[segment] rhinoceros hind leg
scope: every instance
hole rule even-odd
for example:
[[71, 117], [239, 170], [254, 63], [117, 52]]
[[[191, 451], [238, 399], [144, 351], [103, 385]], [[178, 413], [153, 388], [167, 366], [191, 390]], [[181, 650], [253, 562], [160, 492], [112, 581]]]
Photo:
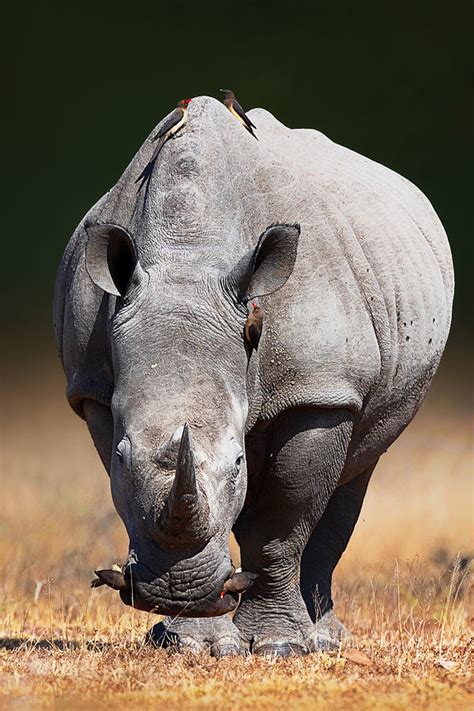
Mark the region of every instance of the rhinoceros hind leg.
[[179, 652], [190, 651], [196, 653], [209, 653], [215, 657], [245, 654], [246, 650], [242, 643], [238, 630], [228, 616], [213, 618], [176, 618], [168, 617], [156, 625], [148, 632], [146, 642], [156, 647], [171, 649]]
[[313, 631], [306, 640], [306, 644], [310, 652], [324, 652], [338, 649], [341, 644], [349, 643], [351, 637], [351, 633], [340, 621], [336, 616], [333, 609], [330, 609], [319, 618], [315, 624]]
[[314, 631], [306, 641], [312, 651], [323, 651], [336, 648], [350, 637], [349, 631], [338, 619], [333, 609], [332, 590], [332, 574], [348, 543], [358, 519], [370, 478], [375, 466], [376, 462], [358, 476], [336, 489], [309, 540], [302, 557], [300, 586], [302, 595], [311, 618], [315, 624]]

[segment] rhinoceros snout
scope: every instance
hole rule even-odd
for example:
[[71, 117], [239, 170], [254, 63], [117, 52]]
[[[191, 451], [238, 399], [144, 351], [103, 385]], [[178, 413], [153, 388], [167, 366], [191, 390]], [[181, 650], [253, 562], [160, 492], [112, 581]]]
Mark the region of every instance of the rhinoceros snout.
[[165, 615], [178, 615], [186, 617], [205, 617], [221, 615], [236, 609], [239, 599], [238, 595], [235, 590], [229, 588], [228, 582], [231, 578], [232, 570], [227, 568], [228, 572], [224, 576], [218, 573], [209, 573], [207, 584], [203, 585], [201, 579], [194, 577], [190, 570], [186, 583], [182, 583], [182, 570], [151, 579], [155, 576], [147, 574], [144, 579], [137, 577], [143, 573], [139, 566], [127, 567], [125, 575], [126, 584], [120, 588], [120, 596], [123, 602], [140, 610]]
[[188, 617], [209, 617], [222, 615], [233, 611], [237, 608], [239, 600], [238, 594], [233, 592], [219, 593], [219, 592], [201, 599], [175, 600], [163, 597], [159, 588], [147, 583], [137, 581], [129, 590], [120, 590], [120, 597], [124, 603], [140, 610], [162, 615]]
[[239, 595], [247, 590], [253, 583], [257, 576], [249, 572], [236, 571], [232, 565], [229, 556], [222, 548], [222, 542], [214, 541], [190, 559], [183, 557], [167, 560], [158, 555], [158, 551], [154, 549], [131, 550], [128, 561], [121, 570], [119, 585], [115, 577], [110, 580], [104, 577], [107, 572], [110, 576], [116, 571], [98, 571], [100, 581], [119, 591], [123, 602], [138, 609], [158, 614], [189, 617], [207, 617], [225, 614], [236, 609], [239, 602]]

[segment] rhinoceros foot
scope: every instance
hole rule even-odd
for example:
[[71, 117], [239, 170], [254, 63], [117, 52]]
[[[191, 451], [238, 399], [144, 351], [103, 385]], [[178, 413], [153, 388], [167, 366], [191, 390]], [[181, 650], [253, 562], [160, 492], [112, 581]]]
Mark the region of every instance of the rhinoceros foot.
[[339, 648], [341, 644], [348, 643], [351, 637], [351, 633], [339, 620], [335, 614], [333, 609], [329, 609], [315, 624], [313, 633], [306, 639], [306, 643], [310, 652], [318, 652], [331, 651]]
[[264, 638], [253, 644], [251, 653], [260, 656], [283, 657], [301, 656], [302, 655], [307, 654], [308, 650], [305, 645], [296, 640], [292, 640], [275, 638]]
[[290, 657], [304, 655], [310, 651], [307, 646], [305, 640], [313, 632], [314, 626], [298, 589], [295, 585], [290, 591], [286, 590], [278, 599], [267, 600], [261, 593], [261, 589], [253, 588], [243, 595], [240, 605], [235, 615], [234, 620], [242, 638], [247, 644], [252, 654], [259, 656], [282, 657]]
[[182, 652], [189, 651], [196, 653], [209, 653], [215, 657], [246, 654], [246, 650], [240, 637], [238, 630], [229, 617], [222, 616], [215, 618], [177, 618], [167, 617], [161, 622], [155, 625], [148, 633], [146, 641], [154, 646]]

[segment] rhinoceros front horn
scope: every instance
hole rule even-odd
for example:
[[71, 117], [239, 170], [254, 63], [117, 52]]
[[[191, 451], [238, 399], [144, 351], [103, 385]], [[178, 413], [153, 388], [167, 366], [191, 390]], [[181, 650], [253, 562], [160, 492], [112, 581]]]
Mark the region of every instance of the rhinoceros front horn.
[[158, 534], [161, 544], [168, 548], [175, 548], [183, 546], [198, 545], [206, 541], [209, 525], [209, 507], [206, 497], [200, 489], [197, 481], [194, 455], [190, 429], [187, 422], [183, 428], [177, 459], [175, 478], [167, 500], [158, 521]]

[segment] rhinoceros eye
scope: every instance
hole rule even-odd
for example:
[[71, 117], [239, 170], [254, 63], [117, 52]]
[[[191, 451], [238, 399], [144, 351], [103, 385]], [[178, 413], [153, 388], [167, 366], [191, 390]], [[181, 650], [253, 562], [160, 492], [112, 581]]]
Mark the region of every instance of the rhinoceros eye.
[[229, 481], [231, 487], [234, 492], [236, 489], [242, 467], [244, 459], [243, 453], [237, 457], [237, 458], [230, 474]]
[[116, 450], [116, 455], [121, 464], [128, 463], [128, 459], [130, 458], [131, 446], [129, 438], [125, 435], [118, 444]]
[[240, 473], [242, 467], [243, 461], [244, 458], [242, 453], [236, 460], [232, 471], [231, 478], [232, 478], [232, 482], [234, 485]]

